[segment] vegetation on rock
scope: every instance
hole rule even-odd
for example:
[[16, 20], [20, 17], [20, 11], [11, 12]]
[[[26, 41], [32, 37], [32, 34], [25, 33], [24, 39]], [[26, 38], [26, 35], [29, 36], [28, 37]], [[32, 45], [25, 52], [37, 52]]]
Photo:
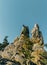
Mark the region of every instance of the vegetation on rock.
[[2, 43], [0, 43], [0, 50], [4, 50], [4, 49], [8, 44], [9, 46], [8, 38], [7, 40], [8, 36], [5, 36]]
[[[33, 27], [31, 34], [32, 32], [32, 36], [30, 39], [29, 34], [29, 30], [28, 26], [23, 25], [22, 31], [20, 37], [17, 37], [12, 44], [9, 44], [8, 39], [7, 40], [8, 36], [7, 36], [6, 35], [3, 41], [3, 43], [0, 43], [0, 65], [47, 65], [47, 53], [44, 49], [44, 42], [42, 33], [39, 28], [39, 25], [37, 24], [35, 24], [34, 29]], [[45, 46], [47, 46], [46, 44]], [[3, 52], [2, 50], [3, 48]]]

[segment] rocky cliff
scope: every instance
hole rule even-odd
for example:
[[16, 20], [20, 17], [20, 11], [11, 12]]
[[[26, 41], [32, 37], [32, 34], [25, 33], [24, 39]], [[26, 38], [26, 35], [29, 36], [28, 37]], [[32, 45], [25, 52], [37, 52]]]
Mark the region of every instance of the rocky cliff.
[[20, 36], [21, 37], [17, 37], [14, 41], [13, 44], [8, 45], [4, 50], [5, 51], [0, 51], [0, 65], [43, 65], [47, 65], [47, 63], [45, 64], [43, 61], [47, 60], [44, 56], [43, 58], [44, 48], [44, 42], [42, 33], [39, 28], [39, 25], [37, 24], [35, 24], [31, 32], [31, 37], [30, 39], [29, 32], [29, 27], [24, 25], [23, 26]]

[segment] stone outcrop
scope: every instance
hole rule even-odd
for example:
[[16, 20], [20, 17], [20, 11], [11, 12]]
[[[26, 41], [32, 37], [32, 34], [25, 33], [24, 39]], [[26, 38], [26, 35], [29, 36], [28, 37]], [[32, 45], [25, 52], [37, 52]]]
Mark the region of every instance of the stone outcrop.
[[42, 32], [41, 32], [38, 24], [35, 24], [34, 27], [31, 32], [32, 36], [31, 41], [33, 42], [33, 46], [32, 50], [33, 48], [32, 56], [34, 56], [34, 58], [32, 59], [37, 65], [41, 65], [39, 61], [40, 59], [40, 54], [44, 52], [44, 42], [42, 34]]
[[[42, 64], [41, 61], [40, 60], [46, 59], [40, 55], [44, 52], [44, 43], [42, 33], [39, 28], [39, 25], [37, 24], [35, 24], [34, 29], [33, 27], [31, 34], [32, 32], [32, 38], [29, 37], [29, 30], [28, 26], [23, 25], [23, 26], [20, 37], [18, 39], [18, 37], [14, 40], [13, 44], [8, 45], [4, 50], [3, 53], [1, 50], [0, 53], [1, 51], [0, 58], [0, 65], [44, 65], [43, 64], [46, 65], [44, 63]], [[5, 64], [2, 64], [3, 63]]]
[[27, 35], [25, 36], [29, 37], [29, 27], [24, 25], [23, 25], [21, 33], [22, 34]]
[[35, 24], [34, 27], [31, 32], [32, 36], [32, 39], [34, 40], [34, 44], [35, 43], [43, 44], [44, 42], [43, 38], [42, 33], [39, 28], [39, 25], [37, 24]]

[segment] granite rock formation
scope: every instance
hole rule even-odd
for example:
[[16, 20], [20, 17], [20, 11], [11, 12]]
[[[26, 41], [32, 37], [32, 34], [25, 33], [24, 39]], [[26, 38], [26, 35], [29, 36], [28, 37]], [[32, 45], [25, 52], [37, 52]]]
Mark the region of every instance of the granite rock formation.
[[30, 39], [29, 34], [29, 30], [28, 26], [23, 25], [23, 26], [20, 37], [18, 39], [18, 37], [14, 40], [13, 44], [8, 45], [4, 50], [5, 51], [0, 51], [0, 65], [45, 65], [47, 64], [43, 63], [43, 59], [46, 60], [41, 54], [43, 54], [44, 50], [44, 42], [43, 38], [42, 33], [39, 28], [39, 25], [37, 24], [35, 24], [34, 29], [33, 27], [31, 34], [32, 32], [32, 36]]

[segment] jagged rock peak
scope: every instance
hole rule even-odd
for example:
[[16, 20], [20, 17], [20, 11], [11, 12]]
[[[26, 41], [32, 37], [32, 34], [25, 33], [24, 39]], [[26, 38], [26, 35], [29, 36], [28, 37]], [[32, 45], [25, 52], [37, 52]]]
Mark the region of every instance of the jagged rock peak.
[[29, 37], [29, 28], [30, 27], [23, 25], [21, 33], [22, 36], [22, 34], [28, 37]]
[[34, 27], [31, 32], [32, 35], [32, 39], [35, 39], [39, 41], [39, 43], [43, 44], [44, 42], [42, 32], [41, 32], [38, 24], [35, 24]]
[[36, 37], [39, 36], [39, 30], [40, 32], [39, 25], [37, 24], [35, 24], [34, 27], [31, 32], [32, 36], [32, 37]]
[[[44, 52], [44, 48], [42, 42], [43, 44], [43, 38], [42, 33], [39, 28], [39, 26], [40, 25], [36, 24], [35, 25], [31, 32], [32, 34], [32, 38], [29, 37], [29, 30], [28, 26], [23, 25], [22, 31], [21, 32], [21, 36], [16, 38], [13, 43], [14, 44], [9, 44], [9, 45], [5, 47], [4, 51], [0, 51], [0, 65], [47, 65], [45, 64], [41, 64], [45, 61], [43, 60], [47, 60], [43, 57], [45, 56], [42, 56], [43, 52]], [[41, 44], [42, 44], [42, 45], [41, 46]]]

